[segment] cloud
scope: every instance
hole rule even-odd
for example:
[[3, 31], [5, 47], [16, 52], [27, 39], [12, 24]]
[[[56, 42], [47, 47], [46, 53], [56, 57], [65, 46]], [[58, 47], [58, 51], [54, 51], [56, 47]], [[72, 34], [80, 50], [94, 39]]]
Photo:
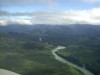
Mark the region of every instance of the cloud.
[[92, 3], [96, 3], [100, 2], [100, 0], [83, 0], [83, 2]]
[[59, 0], [0, 0], [0, 7], [14, 6], [20, 7], [18, 6], [24, 7], [22, 6], [27, 6], [32, 5], [30, 6], [39, 5], [45, 5], [51, 8], [52, 7], [56, 6], [57, 5]]
[[32, 20], [26, 19], [18, 19], [14, 20], [10, 19], [11, 20], [6, 20], [2, 19], [4, 20], [0, 20], [0, 25], [4, 26], [10, 24], [18, 24], [27, 25], [31, 25], [34, 24], [30, 21]]
[[8, 11], [8, 14], [5, 10], [6, 13], [2, 13], [2, 17], [0, 17], [0, 23], [1, 25], [14, 24], [26, 24], [30, 25], [35, 24], [89, 24], [100, 25], [100, 8], [98, 7], [99, 8], [95, 8], [87, 10], [67, 10], [63, 12], [34, 12], [18, 13], [9, 13]]
[[6, 20], [0, 20], [0, 26], [4, 26], [8, 24], [7, 23]]

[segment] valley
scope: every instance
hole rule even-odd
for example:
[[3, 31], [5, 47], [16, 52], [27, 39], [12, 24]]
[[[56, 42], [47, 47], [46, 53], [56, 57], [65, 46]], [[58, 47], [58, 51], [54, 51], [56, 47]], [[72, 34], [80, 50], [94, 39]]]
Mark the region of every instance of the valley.
[[[3, 69], [9, 70], [20, 74], [23, 75], [84, 75], [80, 71], [67, 64], [59, 62], [60, 61], [55, 60], [55, 59], [51, 51], [56, 47], [60, 45], [64, 46], [67, 48], [63, 50], [59, 50], [57, 53], [59, 56], [69, 61], [70, 62], [85, 68], [92, 72], [96, 75], [100, 75], [99, 70], [100, 70], [100, 66], [99, 62], [100, 58], [99, 59], [100, 47], [100, 26], [84, 25], [43, 25], [35, 25], [31, 26], [25, 25], [10, 25], [6, 26], [0, 26], [0, 68]], [[40, 39], [41, 37], [41, 41]]]

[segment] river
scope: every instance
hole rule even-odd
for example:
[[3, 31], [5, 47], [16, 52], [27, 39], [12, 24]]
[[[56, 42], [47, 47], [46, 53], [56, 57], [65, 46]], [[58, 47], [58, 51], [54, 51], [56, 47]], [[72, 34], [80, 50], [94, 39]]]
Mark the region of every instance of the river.
[[93, 73], [84, 68], [72, 63], [68, 61], [56, 54], [57, 51], [63, 49], [67, 48], [63, 46], [60, 46], [56, 47], [56, 48], [52, 50], [52, 52], [56, 60], [60, 61], [60, 62], [68, 64], [68, 65], [73, 67], [79, 70], [85, 75], [95, 75]]

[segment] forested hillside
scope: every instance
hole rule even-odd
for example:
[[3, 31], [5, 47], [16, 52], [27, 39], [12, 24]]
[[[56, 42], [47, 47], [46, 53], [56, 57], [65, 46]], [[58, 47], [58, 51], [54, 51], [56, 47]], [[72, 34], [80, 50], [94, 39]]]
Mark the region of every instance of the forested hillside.
[[[62, 64], [54, 59], [50, 50], [54, 47], [58, 45], [62, 45], [67, 47], [66, 50], [63, 50], [57, 53], [60, 55], [73, 63], [77, 64], [81, 66], [85, 67], [97, 75], [100, 75], [100, 52], [100, 26], [94, 25], [31, 25], [33, 26], [27, 25], [9, 25], [7, 26], [0, 26], [0, 68], [8, 69], [16, 72], [21, 73], [25, 75], [33, 75], [31, 74], [40, 75], [40, 74], [47, 75], [76, 75], [71, 71], [75, 69], [70, 70], [70, 68], [68, 65]], [[81, 75], [81, 73], [76, 70], [74, 71], [76, 74], [77, 75]], [[21, 67], [20, 69], [18, 68]], [[59, 68], [60, 66], [60, 70]], [[38, 69], [38, 73], [37, 71]]]

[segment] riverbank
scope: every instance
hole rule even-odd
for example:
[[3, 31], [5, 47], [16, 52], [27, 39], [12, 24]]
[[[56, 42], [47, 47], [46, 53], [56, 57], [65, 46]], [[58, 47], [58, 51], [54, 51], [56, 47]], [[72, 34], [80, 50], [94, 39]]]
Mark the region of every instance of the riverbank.
[[72, 63], [71, 63], [58, 55], [55, 53], [59, 50], [64, 49], [67, 47], [59, 46], [57, 47], [56, 48], [52, 50], [52, 52], [56, 60], [60, 61], [60, 62], [68, 64], [68, 65], [73, 67], [79, 70], [85, 75], [95, 75], [86, 69]]

